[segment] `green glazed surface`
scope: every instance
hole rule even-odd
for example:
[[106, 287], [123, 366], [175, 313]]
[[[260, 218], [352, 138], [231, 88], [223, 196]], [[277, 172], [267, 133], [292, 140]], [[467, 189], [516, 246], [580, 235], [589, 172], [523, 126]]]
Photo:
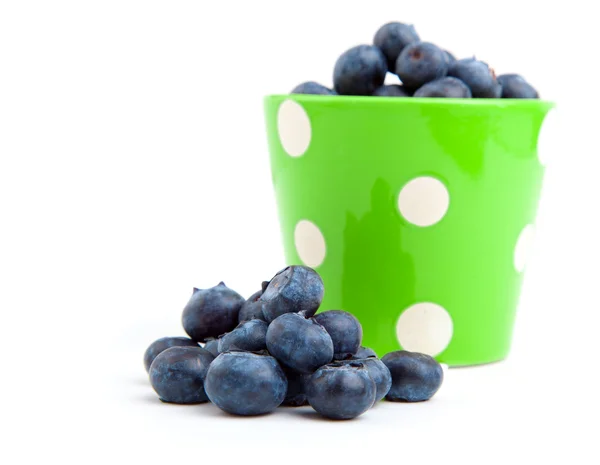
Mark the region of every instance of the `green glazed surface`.
[[[318, 265], [314, 266], [325, 282], [325, 296], [320, 311], [339, 308], [353, 313], [363, 325], [363, 345], [373, 348], [380, 355], [402, 348], [396, 331], [400, 315], [410, 306], [427, 301], [443, 307], [451, 319], [451, 328], [434, 317], [427, 326], [409, 328], [416, 336], [448, 338], [441, 352], [430, 354], [448, 365], [471, 365], [501, 360], [508, 354], [522, 279], [514, 258], [519, 236], [526, 226], [534, 223], [544, 169], [537, 157], [537, 141], [544, 118], [554, 104], [537, 100], [432, 99], [288, 95], [273, 95], [265, 98], [265, 116], [273, 180], [287, 264], [304, 264], [296, 247], [296, 227], [301, 220], [311, 221], [321, 233], [325, 248], [321, 252], [319, 242], [308, 240], [308, 247], [316, 247]], [[428, 226], [413, 224], [399, 210], [400, 191], [411, 179], [431, 176], [445, 185], [450, 203], [442, 219]], [[297, 149], [292, 157], [283, 146], [288, 138], [308, 138], [307, 150]], [[287, 111], [279, 114], [281, 105], [288, 99], [296, 102], [291, 120]], [[307, 116], [306, 125], [295, 118], [299, 112]], [[427, 208], [429, 199], [423, 198], [423, 208]]]

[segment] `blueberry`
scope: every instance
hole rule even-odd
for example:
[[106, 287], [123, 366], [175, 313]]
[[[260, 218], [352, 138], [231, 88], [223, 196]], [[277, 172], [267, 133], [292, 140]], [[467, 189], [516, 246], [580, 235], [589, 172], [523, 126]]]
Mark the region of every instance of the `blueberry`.
[[414, 97], [433, 97], [456, 98], [471, 98], [471, 92], [468, 86], [458, 78], [448, 76], [430, 82], [423, 85], [414, 93]]
[[262, 296], [263, 290], [256, 292], [245, 301], [240, 310], [238, 316], [238, 321], [241, 322], [256, 319], [264, 320], [263, 309], [263, 302], [258, 299]]
[[323, 298], [324, 290], [323, 282], [320, 276], [311, 268], [304, 266], [289, 266], [276, 274], [263, 293], [259, 300], [263, 303], [263, 314], [267, 322], [270, 322], [282, 314], [287, 313], [304, 311], [309, 317], [315, 314]]
[[334, 68], [334, 88], [337, 93], [343, 95], [370, 95], [379, 87], [383, 84], [387, 70], [386, 58], [378, 47], [367, 45], [359, 45], [348, 50], [339, 57]]
[[282, 363], [295, 370], [302, 373], [311, 373], [321, 366], [331, 362], [333, 358], [333, 343], [329, 334], [322, 326], [312, 319], [308, 319], [297, 313], [287, 313], [275, 319], [268, 327], [266, 340], [268, 351]]
[[163, 402], [182, 404], [200, 403], [208, 400], [204, 387], [207, 371], [214, 358], [212, 354], [200, 347], [171, 347], [160, 353], [151, 364], [149, 372], [150, 381], [153, 388]]
[[266, 344], [267, 322], [257, 319], [240, 323], [235, 329], [219, 338], [218, 343], [218, 352], [222, 353], [234, 348], [249, 351], [258, 351], [266, 349]]
[[231, 351], [219, 355], [211, 364], [207, 374], [204, 386], [209, 399], [222, 410], [232, 414], [249, 416], [268, 413], [276, 409], [284, 400], [287, 389], [287, 379], [281, 367], [272, 356], [242, 351]]
[[492, 69], [490, 69], [487, 63], [471, 58], [457, 60], [450, 64], [448, 74], [461, 80], [470, 88], [472, 97], [477, 98], [500, 98], [502, 90], [501, 86], [498, 82]]
[[383, 85], [374, 91], [373, 95], [383, 97], [408, 97], [409, 93], [400, 85]]
[[315, 316], [314, 320], [324, 327], [331, 337], [333, 343], [335, 359], [343, 359], [356, 353], [360, 346], [363, 334], [361, 324], [355, 316], [347, 312], [339, 310], [330, 310], [321, 313]]
[[212, 288], [200, 290], [193, 294], [183, 311], [182, 322], [184, 328], [186, 332], [194, 341], [201, 342], [210, 337], [217, 337], [220, 335], [232, 330], [238, 323], [238, 313], [245, 300], [244, 298], [221, 282], [220, 284]]
[[404, 351], [396, 351], [387, 354], [382, 358], [382, 362], [387, 366], [390, 371], [392, 378], [392, 385], [386, 397], [387, 400], [394, 401], [416, 402], [429, 400], [438, 390], [441, 386], [443, 379], [443, 371], [441, 366], [438, 362], [428, 355], [414, 352]]
[[146, 350], [144, 356], [144, 365], [147, 372], [149, 371], [151, 364], [158, 354], [171, 347], [180, 346], [198, 347], [198, 344], [190, 339], [185, 337], [164, 337], [153, 342]]
[[363, 364], [354, 361], [350, 363], [335, 362], [320, 368], [308, 379], [306, 392], [309, 404], [319, 413], [328, 418], [340, 420], [355, 418], [368, 410], [374, 404], [376, 396], [376, 384]]
[[535, 88], [534, 88], [521, 76], [517, 74], [505, 74], [497, 77], [497, 80], [502, 87], [501, 97], [504, 98], [529, 99], [538, 99], [539, 95]]
[[358, 350], [354, 355], [353, 358], [359, 359], [373, 357], [377, 357], [376, 353], [373, 349], [360, 346]]
[[362, 363], [375, 383], [376, 387], [376, 394], [374, 404], [382, 400], [389, 391], [392, 384], [392, 379], [391, 374], [388, 368], [380, 359], [373, 357], [367, 357], [369, 358], [346, 360], [340, 363]]
[[270, 282], [271, 281], [263, 281], [261, 285], [261, 289], [263, 293], [264, 293], [264, 292], [268, 286]]
[[306, 396], [306, 384], [307, 380], [310, 375], [301, 373], [284, 366], [281, 367], [286, 375], [288, 382], [288, 386], [285, 398], [282, 405], [294, 407], [302, 406], [308, 403]]
[[334, 91], [320, 84], [313, 81], [307, 81], [296, 86], [291, 92], [293, 94], [304, 94], [327, 95], [337, 95]]
[[208, 341], [207, 341], [204, 347], [204, 349], [208, 351], [215, 357], [219, 355], [218, 346], [219, 340], [217, 339], [212, 339]]
[[445, 50], [444, 52], [446, 56], [446, 60], [448, 64], [452, 63], [452, 62], [456, 61], [456, 60], [455, 56], [451, 53], [449, 51]]
[[396, 61], [403, 49], [409, 44], [420, 41], [420, 39], [413, 25], [409, 25], [397, 22], [390, 22], [382, 26], [376, 33], [374, 37], [374, 45], [380, 48], [386, 58], [389, 70], [394, 70]]
[[434, 44], [427, 42], [417, 42], [409, 45], [403, 49], [396, 62], [396, 72], [405, 86], [410, 89], [416, 89], [428, 82], [446, 76], [448, 69], [448, 64], [445, 52]]

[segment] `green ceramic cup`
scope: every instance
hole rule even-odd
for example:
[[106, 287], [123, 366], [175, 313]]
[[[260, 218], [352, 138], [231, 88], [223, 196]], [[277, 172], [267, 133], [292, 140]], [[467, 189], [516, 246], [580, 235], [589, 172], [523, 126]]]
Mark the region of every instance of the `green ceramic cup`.
[[351, 312], [363, 323], [363, 343], [381, 355], [399, 349], [424, 352], [451, 366], [480, 364], [501, 360], [508, 355], [528, 247], [531, 242], [544, 169], [538, 157], [538, 139], [545, 130], [541, 126], [554, 104], [537, 100], [473, 99], [432, 99], [296, 95], [273, 95], [265, 98], [265, 115], [273, 180], [287, 263], [313, 266], [324, 279], [325, 295], [320, 311], [337, 308]]

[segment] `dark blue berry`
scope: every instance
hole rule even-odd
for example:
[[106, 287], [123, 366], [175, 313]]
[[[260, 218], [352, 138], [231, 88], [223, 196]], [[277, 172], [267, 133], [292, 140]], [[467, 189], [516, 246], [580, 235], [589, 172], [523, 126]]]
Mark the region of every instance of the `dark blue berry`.
[[241, 351], [231, 351], [219, 355], [212, 363], [206, 376], [205, 389], [209, 399], [219, 408], [231, 414], [248, 416], [268, 413], [276, 409], [283, 401], [286, 395], [287, 387], [287, 379], [281, 367], [272, 356]]
[[208, 368], [214, 359], [213, 355], [201, 347], [171, 347], [160, 353], [151, 364], [149, 372], [150, 381], [153, 388], [163, 402], [182, 404], [200, 403], [208, 400], [204, 388], [204, 384]]
[[306, 405], [308, 402], [306, 396], [306, 384], [307, 380], [310, 375], [301, 373], [282, 365], [282, 368], [287, 377], [288, 383], [287, 393], [282, 405], [287, 406], [296, 407]]
[[306, 392], [309, 404], [319, 413], [328, 418], [340, 420], [352, 419], [367, 411], [374, 404], [376, 397], [376, 385], [363, 364], [354, 361], [350, 363], [335, 362], [320, 368], [308, 379]]
[[198, 347], [197, 343], [186, 337], [164, 337], [153, 342], [146, 350], [144, 356], [144, 365], [147, 372], [148, 372], [151, 364], [158, 354], [171, 347], [180, 346]]
[[374, 45], [380, 48], [386, 58], [389, 70], [394, 70], [396, 61], [403, 49], [409, 44], [420, 41], [420, 39], [413, 25], [410, 25], [397, 22], [390, 22], [382, 26], [376, 33], [374, 37]]
[[287, 313], [275, 319], [268, 327], [266, 340], [268, 351], [282, 363], [295, 370], [302, 373], [311, 373], [321, 366], [331, 362], [333, 358], [333, 343], [329, 334], [322, 326], [312, 319], [308, 319], [297, 313]]
[[263, 292], [262, 290], [256, 292], [245, 301], [240, 310], [238, 316], [238, 321], [241, 322], [256, 319], [264, 320], [263, 309], [263, 302], [259, 300]]
[[452, 63], [452, 62], [456, 61], [456, 60], [455, 56], [451, 53], [449, 51], [445, 50], [444, 52], [446, 56], [446, 60], [448, 64]]
[[333, 343], [335, 359], [343, 359], [356, 353], [360, 346], [363, 333], [361, 324], [355, 316], [347, 312], [339, 310], [330, 310], [321, 313], [315, 316], [314, 320], [324, 327], [331, 337]]
[[376, 395], [374, 403], [381, 401], [389, 391], [392, 384], [392, 379], [390, 371], [382, 361], [374, 357], [367, 357], [369, 358], [345, 360], [340, 363], [351, 363], [355, 362], [362, 363], [375, 383], [376, 387]]
[[400, 78], [405, 87], [412, 89], [417, 89], [426, 83], [445, 76], [448, 70], [448, 66], [447, 57], [444, 51], [432, 43], [426, 42], [417, 42], [406, 46], [396, 61], [396, 73]]
[[458, 78], [466, 84], [470, 89], [473, 98], [500, 98], [502, 90], [501, 86], [498, 82], [492, 69], [485, 62], [477, 60], [473, 58], [467, 58], [465, 59], [457, 60], [451, 63], [448, 71], [448, 75]]
[[327, 95], [336, 95], [335, 91], [332, 90], [316, 82], [312, 81], [308, 81], [300, 84], [293, 89], [290, 93], [297, 94], [304, 94]]
[[447, 98], [471, 98], [471, 92], [468, 86], [458, 78], [448, 76], [430, 82], [423, 85], [414, 93], [414, 97], [424, 97]]
[[212, 288], [200, 290], [193, 294], [183, 311], [182, 322], [184, 328], [186, 332], [194, 341], [201, 342], [211, 337], [215, 338], [233, 329], [238, 323], [238, 315], [241, 307], [245, 301], [244, 298], [221, 282], [220, 284]]
[[387, 366], [390, 371], [392, 378], [392, 385], [386, 397], [386, 400], [395, 401], [414, 402], [425, 401], [431, 398], [439, 389], [443, 381], [443, 371], [441, 365], [434, 359], [428, 355], [414, 352], [404, 351], [396, 351], [387, 354], [382, 358], [382, 362]]
[[212, 339], [208, 341], [207, 341], [205, 345], [204, 344], [204, 349], [208, 351], [215, 357], [219, 355], [218, 346], [219, 340], [217, 339]]
[[240, 323], [235, 329], [219, 338], [218, 343], [218, 352], [222, 353], [232, 349], [237, 349], [249, 351], [258, 351], [266, 349], [266, 344], [267, 322], [257, 319]]
[[303, 311], [309, 317], [315, 314], [323, 298], [324, 290], [323, 282], [320, 276], [311, 268], [304, 266], [289, 266], [276, 274], [263, 293], [259, 300], [263, 305], [263, 313], [265, 321], [270, 322], [282, 314]]
[[359, 45], [348, 50], [339, 57], [334, 68], [334, 88], [337, 93], [343, 95], [370, 95], [383, 84], [387, 70], [386, 58], [378, 47], [367, 45]]
[[408, 92], [400, 85], [392, 84], [394, 85], [384, 85], [375, 90], [372, 96], [389, 97], [406, 97], [410, 96]]
[[534, 88], [521, 76], [517, 74], [505, 74], [497, 77], [497, 80], [502, 87], [501, 97], [504, 98], [527, 99], [538, 99], [539, 95], [535, 88]]
[[354, 354], [353, 358], [358, 359], [373, 357], [377, 357], [376, 353], [373, 349], [360, 346], [356, 353]]

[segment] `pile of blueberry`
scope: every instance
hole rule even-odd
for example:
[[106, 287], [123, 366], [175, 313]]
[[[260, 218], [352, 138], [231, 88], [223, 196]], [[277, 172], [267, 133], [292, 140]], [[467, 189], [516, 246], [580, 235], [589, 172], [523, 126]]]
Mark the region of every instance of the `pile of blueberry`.
[[[539, 99], [538, 92], [519, 74], [506, 74], [497, 76], [487, 63], [473, 58], [455, 59], [452, 54], [432, 43], [422, 41], [413, 26], [397, 22], [391, 22], [384, 25], [376, 32], [372, 45], [359, 45], [349, 49], [340, 56], [335, 64], [333, 76], [334, 88], [330, 89], [318, 83], [311, 81], [302, 83], [293, 89], [291, 93], [326, 95], [353, 95], [399, 97], [488, 98]], [[383, 85], [387, 72], [397, 75], [401, 81], [402, 85]]]
[[190, 337], [169, 337], [160, 339], [151, 344], [146, 351], [144, 361], [153, 388], [164, 403], [191, 404], [210, 401], [226, 412], [238, 415], [259, 415], [274, 411], [279, 405], [296, 406], [309, 405], [325, 417], [333, 419], [351, 419], [360, 415], [384, 398], [390, 401], [416, 402], [430, 399], [439, 389], [443, 380], [443, 369], [431, 356], [407, 351], [390, 352], [380, 360], [373, 350], [361, 346], [362, 328], [358, 320], [350, 313], [339, 310], [324, 311], [316, 315], [324, 294], [323, 281], [317, 272], [307, 266], [288, 266], [262, 285], [262, 289], [246, 300], [223, 283], [208, 289], [195, 289], [183, 312], [182, 325]]

